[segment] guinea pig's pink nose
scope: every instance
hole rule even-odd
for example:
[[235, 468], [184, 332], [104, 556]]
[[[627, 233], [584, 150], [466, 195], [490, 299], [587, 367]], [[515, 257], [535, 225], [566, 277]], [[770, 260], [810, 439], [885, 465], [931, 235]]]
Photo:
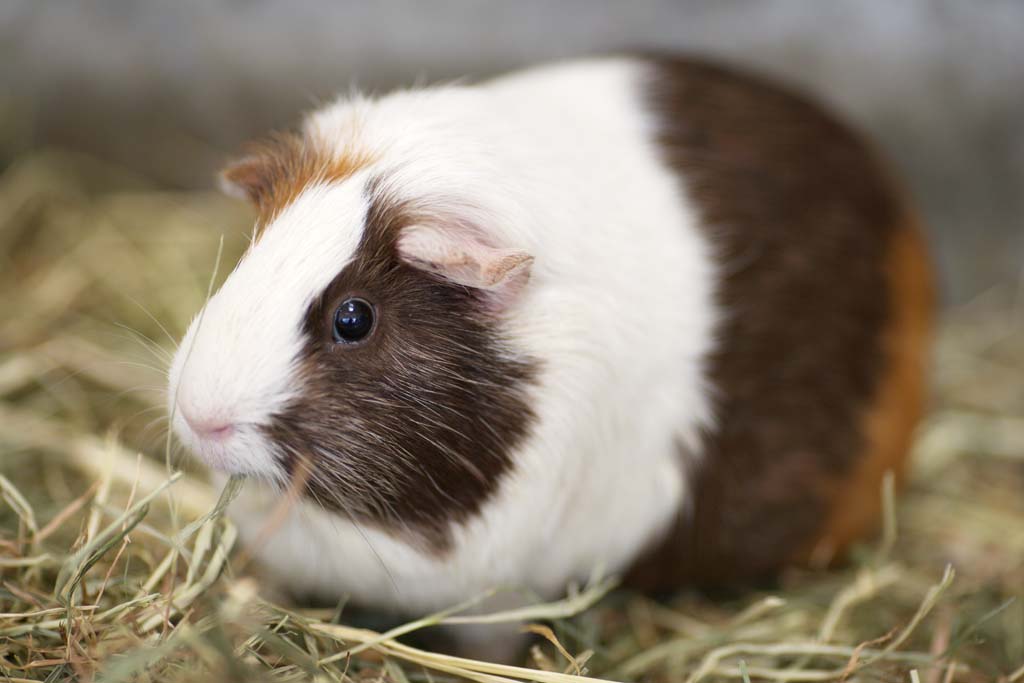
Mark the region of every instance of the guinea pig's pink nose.
[[209, 419], [201, 419], [189, 414], [186, 410], [182, 410], [182, 416], [196, 435], [203, 439], [214, 441], [221, 441], [225, 440], [233, 434], [235, 427], [233, 423], [227, 420]]

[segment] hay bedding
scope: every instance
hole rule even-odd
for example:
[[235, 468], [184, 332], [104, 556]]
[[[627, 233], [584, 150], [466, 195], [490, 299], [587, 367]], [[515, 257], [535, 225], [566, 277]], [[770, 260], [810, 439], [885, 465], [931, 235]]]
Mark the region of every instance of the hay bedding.
[[0, 177], [0, 523], [0, 680], [205, 681], [450, 681], [562, 683], [581, 678], [654, 681], [1024, 681], [1024, 530], [1024, 310], [1020, 291], [994, 291], [945, 316], [936, 356], [936, 400], [918, 443], [916, 471], [909, 490], [890, 512], [885, 535], [858, 550], [850, 567], [837, 571], [793, 571], [770, 591], [710, 598], [687, 592], [661, 603], [611, 587], [613, 582], [597, 580], [560, 602], [479, 618], [520, 622], [540, 637], [519, 668], [442, 656], [408, 645], [395, 637], [459, 615], [452, 610], [383, 634], [351, 626], [347, 608], [312, 610], [274, 600], [236, 540], [235, 528], [218, 514], [216, 493], [169, 448], [164, 431], [162, 382], [169, 349], [207, 294], [222, 233], [224, 266], [244, 248], [250, 216], [238, 204], [212, 193], [162, 191], [140, 178], [90, 159], [49, 150], [22, 157]]

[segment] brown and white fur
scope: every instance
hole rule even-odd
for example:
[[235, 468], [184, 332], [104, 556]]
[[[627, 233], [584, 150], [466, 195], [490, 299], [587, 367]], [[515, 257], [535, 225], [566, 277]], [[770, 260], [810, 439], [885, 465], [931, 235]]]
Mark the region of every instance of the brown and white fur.
[[[174, 428], [185, 444], [217, 471], [252, 475], [253, 481], [231, 511], [245, 539], [254, 541], [283, 488], [303, 476], [305, 497], [258, 550], [266, 568], [284, 584], [305, 592], [352, 596], [363, 604], [420, 612], [442, 608], [500, 584], [551, 597], [600, 566], [652, 587], [759, 577], [816, 554], [836, 554], [875, 523], [884, 472], [900, 473], [921, 404], [930, 303], [928, 266], [912, 212], [868, 147], [820, 108], [774, 85], [695, 61], [622, 57], [555, 64], [481, 83], [397, 92], [379, 99], [345, 98], [310, 115], [299, 133], [276, 137], [224, 172], [225, 184], [260, 210], [252, 247], [186, 333], [171, 372], [169, 394]], [[351, 295], [373, 304], [377, 327], [360, 345], [337, 344], [331, 335], [334, 310]]]

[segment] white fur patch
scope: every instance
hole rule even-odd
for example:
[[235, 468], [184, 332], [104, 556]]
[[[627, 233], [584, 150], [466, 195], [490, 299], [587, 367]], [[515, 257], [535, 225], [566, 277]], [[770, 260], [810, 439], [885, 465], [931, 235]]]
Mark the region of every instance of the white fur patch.
[[[317, 185], [306, 190], [264, 232], [190, 326], [170, 369], [169, 400], [175, 430], [187, 446], [213, 468], [226, 472], [247, 474], [278, 480], [283, 476], [274, 446], [255, 428], [265, 424], [300, 390], [294, 372], [303, 344], [301, 333], [302, 318], [309, 305], [351, 259], [359, 243], [367, 207], [363, 191], [365, 173], [354, 176], [349, 182], [330, 186]], [[212, 444], [201, 441], [185, 421], [184, 414], [235, 423], [237, 432], [224, 443]]]
[[[462, 198], [476, 206], [497, 243], [534, 256], [530, 280], [506, 314], [510, 341], [542, 363], [539, 383], [531, 396], [539, 419], [532, 435], [513, 455], [514, 469], [478, 517], [453, 530], [453, 548], [443, 558], [425, 554], [386, 530], [359, 529], [343, 518], [302, 504], [261, 550], [262, 560], [281, 580], [303, 590], [352, 595], [361, 602], [419, 612], [448, 605], [495, 585], [523, 586], [550, 596], [600, 566], [611, 572], [623, 569], [686, 501], [684, 449], [696, 454], [698, 430], [709, 422], [711, 407], [703, 370], [718, 315], [712, 301], [714, 274], [710, 250], [698, 229], [698, 218], [652, 142], [654, 122], [641, 101], [647, 66], [638, 60], [608, 59], [572, 63], [527, 71], [478, 86], [400, 92], [376, 101], [339, 101], [308, 118], [307, 129], [317, 139], [347, 150], [356, 136], [399, 199]], [[358, 243], [365, 207], [361, 192], [370, 168], [334, 187], [311, 189], [277, 219], [210, 303], [198, 334], [194, 324], [182, 347], [195, 343], [188, 363], [176, 361], [172, 381], [182, 405], [231, 410], [244, 422], [259, 424], [297, 390], [290, 372], [300, 344], [298, 326], [309, 301], [338, 273]], [[245, 539], [256, 539], [272, 493], [250, 486], [233, 511]], [[274, 476], [273, 445], [262, 443], [223, 455], [222, 468]], [[216, 464], [217, 454], [201, 453]]]

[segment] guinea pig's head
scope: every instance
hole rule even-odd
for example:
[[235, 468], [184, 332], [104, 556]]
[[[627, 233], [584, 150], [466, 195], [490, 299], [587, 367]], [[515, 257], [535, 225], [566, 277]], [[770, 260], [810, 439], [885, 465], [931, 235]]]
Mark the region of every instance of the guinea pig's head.
[[306, 135], [279, 138], [223, 172], [226, 188], [251, 200], [260, 212], [251, 247], [189, 327], [172, 364], [168, 397], [173, 429], [188, 449], [215, 470], [259, 477], [285, 487], [300, 477], [309, 500], [359, 521], [443, 538], [451, 523], [472, 515], [495, 489], [532, 420], [527, 395], [536, 365], [510, 338], [507, 322], [528, 281], [533, 256], [515, 245], [503, 244], [488, 227], [488, 211], [452, 194], [405, 196], [388, 170], [368, 155], [331, 153]]

